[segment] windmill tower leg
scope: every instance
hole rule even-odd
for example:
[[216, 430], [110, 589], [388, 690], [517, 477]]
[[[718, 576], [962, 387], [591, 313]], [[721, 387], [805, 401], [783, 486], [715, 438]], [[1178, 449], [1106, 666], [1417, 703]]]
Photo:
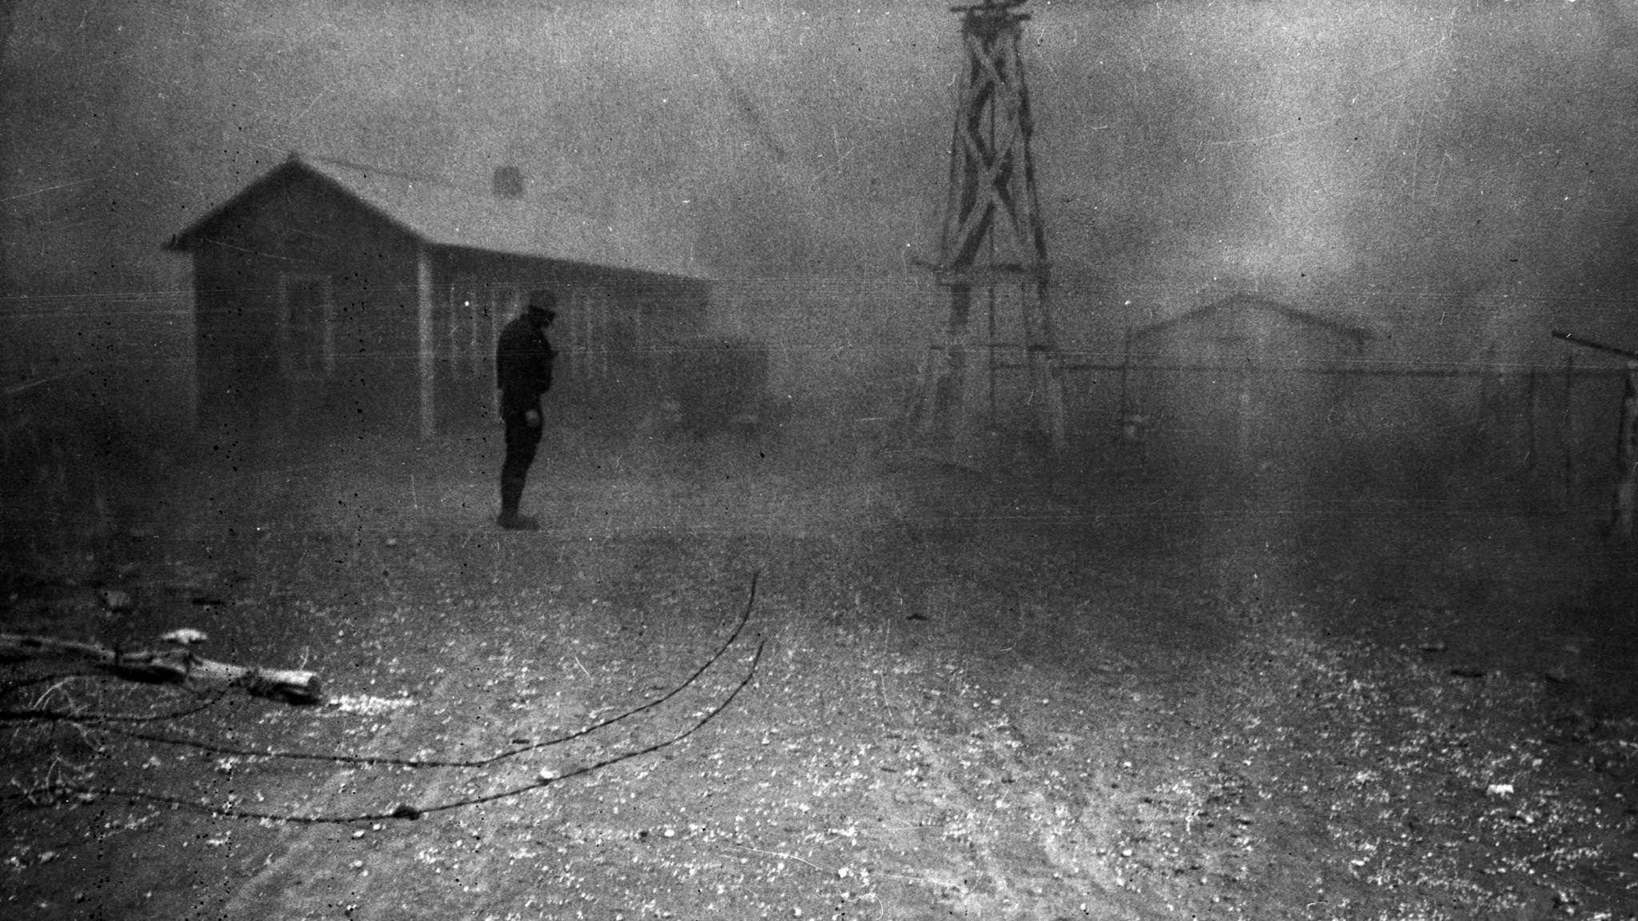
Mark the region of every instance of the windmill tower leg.
[[1056, 346], [1056, 334], [1052, 327], [1048, 286], [1044, 282], [1038, 285], [1033, 300], [1025, 298], [1024, 310], [1031, 397], [1037, 401], [1036, 424], [1055, 453], [1063, 450], [1067, 438], [1066, 423], [1059, 353]]
[[972, 290], [964, 285], [950, 288], [951, 305], [945, 326], [940, 332], [937, 344], [930, 351], [924, 371], [916, 434], [924, 440], [945, 444], [954, 456], [971, 457], [987, 424], [980, 410], [985, 406], [984, 379], [979, 362], [985, 355], [989, 344], [974, 333], [971, 314]]
[[[950, 314], [924, 370], [917, 434], [945, 446], [953, 459], [976, 456], [986, 433], [1002, 430], [997, 416], [1019, 419], [1018, 409], [997, 407], [1017, 400], [996, 400], [996, 367], [1023, 371], [1023, 417], [1027, 432], [1056, 452], [1063, 448], [1066, 434], [1059, 355], [1049, 301], [1049, 267], [1030, 144], [1033, 128], [1020, 48], [1024, 0], [985, 0], [953, 10], [961, 15], [965, 61], [955, 115], [947, 202], [943, 217], [936, 278], [950, 293]], [[975, 293], [989, 304], [1007, 303], [1022, 334], [1022, 352], [1000, 353], [994, 338], [994, 305], [987, 333], [974, 322]]]

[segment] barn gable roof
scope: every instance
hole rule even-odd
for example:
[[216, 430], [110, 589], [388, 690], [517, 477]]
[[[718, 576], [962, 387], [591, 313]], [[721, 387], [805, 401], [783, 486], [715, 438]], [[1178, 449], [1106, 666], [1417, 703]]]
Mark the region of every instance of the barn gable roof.
[[621, 227], [570, 212], [556, 203], [523, 197], [508, 198], [434, 178], [421, 177], [342, 160], [294, 155], [188, 226], [167, 243], [167, 249], [192, 250], [217, 220], [239, 208], [265, 188], [306, 175], [334, 189], [426, 244], [615, 268], [704, 281], [706, 277], [693, 263], [687, 242], [648, 225], [626, 222]]
[[1358, 347], [1375, 336], [1372, 331], [1366, 328], [1308, 311], [1279, 301], [1253, 294], [1238, 293], [1196, 308], [1174, 317], [1137, 329], [1132, 334], [1136, 340], [1200, 322], [1218, 313], [1259, 311], [1273, 314], [1297, 325], [1304, 326], [1348, 340]]

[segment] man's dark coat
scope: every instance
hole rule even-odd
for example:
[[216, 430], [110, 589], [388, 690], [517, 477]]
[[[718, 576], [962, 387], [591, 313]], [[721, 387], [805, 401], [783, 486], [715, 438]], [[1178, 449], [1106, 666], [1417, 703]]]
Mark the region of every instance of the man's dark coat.
[[542, 331], [526, 312], [512, 320], [502, 329], [497, 348], [497, 385], [501, 391], [501, 414], [506, 418], [517, 416], [539, 407], [539, 401], [551, 386], [555, 353]]

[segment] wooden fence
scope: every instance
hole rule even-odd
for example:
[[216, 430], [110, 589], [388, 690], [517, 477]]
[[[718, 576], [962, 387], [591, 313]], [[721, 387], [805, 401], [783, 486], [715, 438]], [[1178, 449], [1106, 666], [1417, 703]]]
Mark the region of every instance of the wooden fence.
[[[1434, 366], [1361, 363], [1327, 366], [1288, 364], [1228, 365], [1097, 361], [1069, 355], [1060, 365], [1072, 449], [1084, 456], [1161, 474], [1204, 463], [1230, 474], [1285, 464], [1344, 478], [1362, 477], [1418, 491], [1436, 490], [1456, 479], [1497, 481], [1566, 504], [1606, 504], [1630, 465], [1620, 453], [1628, 369], [1597, 358], [1568, 354], [1559, 367]], [[993, 367], [996, 418], [1017, 417], [1028, 397], [1022, 362], [998, 360]]]

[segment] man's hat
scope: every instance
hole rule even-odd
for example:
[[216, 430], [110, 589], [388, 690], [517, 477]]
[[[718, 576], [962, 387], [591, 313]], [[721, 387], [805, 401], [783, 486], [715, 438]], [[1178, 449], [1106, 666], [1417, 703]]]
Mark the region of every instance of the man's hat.
[[541, 289], [530, 292], [526, 306], [530, 312], [542, 314], [549, 320], [555, 318], [555, 308], [557, 301], [556, 295], [552, 291], [545, 289]]

